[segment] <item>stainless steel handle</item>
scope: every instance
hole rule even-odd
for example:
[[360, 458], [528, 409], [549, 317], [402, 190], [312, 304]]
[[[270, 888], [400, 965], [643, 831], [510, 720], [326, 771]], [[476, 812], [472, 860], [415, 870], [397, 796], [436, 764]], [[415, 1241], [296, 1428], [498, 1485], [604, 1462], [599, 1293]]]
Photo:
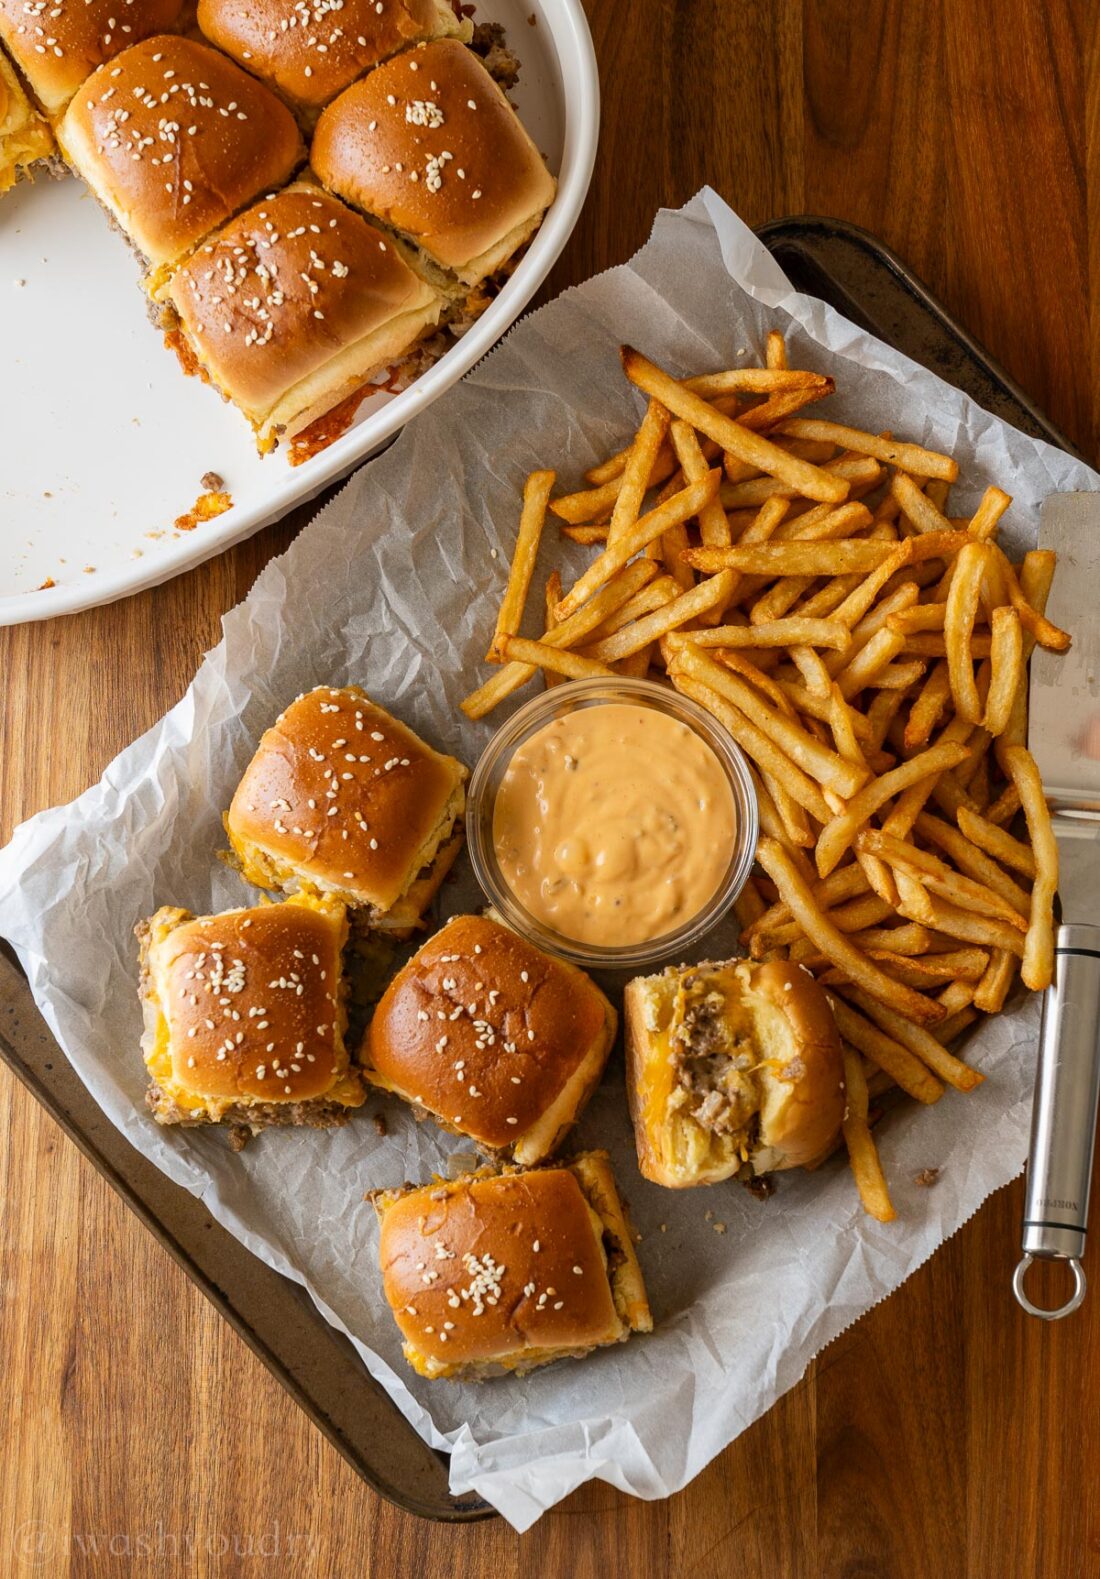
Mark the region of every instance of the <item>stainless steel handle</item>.
[[[1080, 1262], [1084, 1249], [1100, 1086], [1100, 926], [1070, 925], [1059, 927], [1055, 940], [1054, 979], [1044, 998], [1040, 1031], [1022, 1238], [1023, 1257], [1012, 1282], [1018, 1302], [1031, 1314], [1053, 1321], [1076, 1309], [1084, 1299], [1085, 1281]], [[1031, 1304], [1023, 1288], [1026, 1271], [1035, 1258], [1068, 1261], [1075, 1277], [1075, 1292], [1064, 1306], [1049, 1311]]]

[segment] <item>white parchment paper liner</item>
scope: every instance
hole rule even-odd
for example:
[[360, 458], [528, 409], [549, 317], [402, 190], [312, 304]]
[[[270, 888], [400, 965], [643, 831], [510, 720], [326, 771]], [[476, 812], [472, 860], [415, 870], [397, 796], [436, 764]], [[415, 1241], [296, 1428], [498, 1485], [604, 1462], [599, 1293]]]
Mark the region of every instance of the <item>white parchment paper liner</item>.
[[[375, 1219], [362, 1191], [443, 1170], [456, 1143], [391, 1106], [384, 1140], [365, 1117], [338, 1132], [271, 1133], [234, 1156], [220, 1134], [157, 1129], [145, 1112], [133, 923], [167, 901], [205, 912], [242, 902], [246, 890], [214, 857], [223, 840], [219, 817], [263, 727], [296, 693], [317, 683], [357, 681], [433, 740], [472, 763], [496, 722], [468, 725], [455, 706], [476, 678], [500, 593], [526, 471], [550, 463], [566, 486], [625, 436], [640, 407], [620, 374], [617, 348], [626, 339], [681, 373], [759, 359], [768, 326], [787, 333], [793, 362], [834, 374], [839, 392], [821, 411], [955, 453], [963, 470], [952, 511], [969, 509], [992, 479], [1016, 497], [1002, 535], [1015, 552], [1034, 542], [1039, 502], [1050, 492], [1098, 487], [1087, 466], [1006, 426], [958, 392], [790, 286], [768, 252], [710, 189], [679, 211], [662, 213], [640, 254], [528, 317], [463, 383], [411, 424], [388, 452], [358, 473], [234, 609], [184, 699], [72, 805], [45, 811], [20, 827], [0, 857], [0, 931], [15, 944], [44, 1017], [87, 1086], [125, 1135], [263, 1260], [303, 1285], [426, 1440], [450, 1450], [453, 1491], [477, 1490], [519, 1530], [593, 1476], [647, 1499], [675, 1492], [797, 1380], [824, 1344], [895, 1288], [1025, 1161], [1037, 1004], [984, 1025], [968, 1050], [988, 1078], [975, 1094], [892, 1115], [879, 1140], [900, 1220], [885, 1228], [862, 1215], [850, 1178], [839, 1163], [815, 1176], [786, 1177], [765, 1204], [732, 1184], [679, 1195], [642, 1182], [634, 1164], [620, 1067], [615, 1062], [579, 1128], [579, 1143], [607, 1145], [643, 1236], [640, 1251], [658, 1326], [654, 1336], [525, 1378], [472, 1386], [424, 1382], [407, 1370], [375, 1270]], [[443, 891], [444, 915], [477, 903], [467, 874]], [[935, 1189], [916, 1187], [914, 1175], [930, 1165], [943, 1170]]]

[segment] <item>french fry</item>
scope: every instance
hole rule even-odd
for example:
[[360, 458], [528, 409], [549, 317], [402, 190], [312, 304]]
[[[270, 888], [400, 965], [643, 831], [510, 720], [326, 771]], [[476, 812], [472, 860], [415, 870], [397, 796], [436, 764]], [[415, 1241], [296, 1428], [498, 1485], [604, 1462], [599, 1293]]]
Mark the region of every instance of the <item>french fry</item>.
[[732, 574], [728, 572], [710, 578], [636, 621], [595, 644], [591, 649], [591, 656], [605, 663], [612, 663], [629, 656], [663, 635], [670, 634], [688, 621], [697, 618], [715, 604], [724, 602], [731, 590]]
[[[1034, 550], [1025, 555], [1020, 574], [1020, 588], [1030, 605], [1040, 614], [1044, 614], [1055, 567], [1055, 555], [1050, 550]], [[1029, 629], [1023, 633], [1023, 670], [1008, 717], [997, 744], [998, 754], [1010, 744], [1026, 745], [1028, 696], [1026, 664], [1035, 644], [1035, 638]]]
[[689, 550], [684, 557], [692, 567], [710, 574], [728, 568], [769, 576], [810, 576], [870, 570], [890, 559], [894, 545], [856, 540], [827, 542], [774, 542], [747, 545], [735, 544], [728, 548], [701, 548]]
[[897, 1007], [899, 1011], [922, 1023], [934, 1023], [944, 1016], [942, 1009], [919, 993], [892, 980], [844, 935], [814, 901], [811, 891], [791, 861], [786, 851], [774, 839], [761, 839], [757, 854], [758, 860], [773, 881], [805, 934], [827, 958], [876, 999]]
[[745, 367], [699, 375], [680, 381], [682, 387], [709, 401], [720, 395], [731, 393], [766, 394], [819, 386], [828, 381], [824, 375], [803, 371], [772, 368], [770, 364], [766, 367]]
[[1011, 867], [1029, 879], [1035, 876], [1035, 857], [1031, 849], [988, 818], [963, 807], [959, 811], [957, 819], [960, 832], [970, 843], [991, 856], [1002, 865]]
[[[556, 615], [556, 606], [561, 597], [562, 587], [560, 572], [555, 568], [547, 577], [545, 589], [545, 630], [550, 633], [558, 622]], [[562, 683], [563, 677], [544, 670], [544, 682], [547, 687]]]
[[947, 600], [945, 619], [945, 640], [952, 695], [958, 716], [975, 724], [981, 719], [982, 711], [973, 672], [972, 636], [984, 582], [990, 571], [992, 545], [981, 542], [970, 542], [957, 554]]
[[981, 540], [987, 540], [995, 534], [999, 521], [1012, 502], [1011, 496], [1005, 493], [998, 487], [990, 486], [986, 490], [980, 503], [969, 523], [968, 529], [972, 535]]
[[627, 378], [645, 393], [663, 403], [671, 412], [711, 438], [725, 450], [783, 481], [808, 498], [839, 503], [849, 492], [847, 481], [788, 455], [766, 439], [734, 420], [720, 414], [710, 405], [689, 391], [631, 347], [622, 347], [622, 361]]
[[905, 726], [903, 739], [906, 751], [913, 751], [926, 744], [950, 700], [951, 692], [949, 673], [947, 663], [944, 659], [933, 666], [913, 703]]
[[1053, 976], [1053, 904], [1058, 882], [1058, 851], [1037, 765], [1028, 750], [1021, 746], [1009, 746], [1004, 753], [1004, 764], [1020, 796], [1035, 860], [1035, 877], [1031, 895], [1030, 915], [1020, 975], [1028, 989], [1039, 991], [1049, 986]]
[[865, 785], [841, 812], [834, 816], [822, 831], [817, 847], [816, 862], [819, 875], [823, 877], [831, 872], [864, 826], [881, 807], [911, 785], [920, 782], [952, 767], [966, 755], [965, 748], [954, 742], [932, 747]]
[[1003, 1005], [1016, 973], [1018, 960], [1011, 952], [1001, 949], [995, 949], [991, 952], [988, 965], [973, 995], [973, 1002], [976, 1008], [990, 1014], [999, 1012]]
[[872, 956], [878, 950], [889, 952], [895, 956], [915, 957], [931, 952], [936, 935], [927, 928], [915, 923], [903, 923], [889, 928], [870, 928], [855, 935], [851, 940]]
[[835, 677], [837, 686], [846, 701], [850, 701], [859, 691], [874, 683], [875, 678], [901, 650], [904, 640], [902, 636], [886, 627], [876, 632], [866, 644], [855, 653]]
[[1025, 916], [1029, 913], [1030, 895], [968, 838], [961, 830], [961, 819], [975, 816], [967, 808], [961, 807], [958, 814], [960, 825], [959, 829], [924, 811], [915, 820], [915, 829], [922, 837], [944, 850], [961, 872], [981, 883], [999, 895], [1018, 915]]
[[494, 634], [487, 656], [487, 661], [497, 661], [502, 638], [516, 634], [521, 623], [538, 553], [549, 498], [555, 479], [555, 472], [543, 470], [530, 473], [524, 486], [522, 513], [506, 589], [498, 613]]
[[910, 477], [898, 471], [891, 480], [890, 491], [905, 518], [915, 527], [918, 533], [933, 533], [951, 531], [950, 523], [927, 494], [915, 485]]
[[1064, 653], [1072, 643], [1068, 633], [1053, 624], [1030, 603], [1024, 594], [1014, 569], [1001, 550], [993, 545], [988, 545], [997, 558], [996, 562], [1004, 578], [1008, 597], [1020, 620], [1021, 624], [1033, 637], [1038, 644], [1051, 651]]
[[766, 648], [798, 645], [843, 650], [851, 644], [851, 635], [847, 628], [835, 621], [793, 618], [757, 625], [727, 625], [685, 633], [676, 633], [672, 639], [674, 647], [680, 647], [690, 641], [703, 648]]
[[[720, 496], [723, 506], [732, 510], [758, 505], [771, 497], [780, 496], [796, 499], [800, 492], [789, 480], [763, 472], [756, 472], [747, 465], [734, 464], [728, 456], [725, 463], [726, 475], [735, 479], [723, 484]], [[871, 458], [843, 456], [824, 462], [819, 468], [822, 474], [844, 480], [847, 484], [846, 497], [851, 498], [871, 490], [881, 479], [881, 467]], [[777, 443], [776, 451], [794, 463], [809, 464], [794, 455], [791, 449]]]
[[896, 878], [899, 895], [899, 913], [907, 918], [963, 941], [991, 948], [1003, 948], [1022, 958], [1024, 950], [1024, 934], [1006, 921], [977, 914], [929, 893], [926, 887], [909, 870], [896, 868]]
[[551, 512], [572, 526], [595, 521], [611, 513], [621, 487], [621, 475], [599, 486], [553, 500], [549, 506]]
[[701, 481], [690, 484], [665, 503], [647, 513], [622, 535], [615, 545], [609, 544], [572, 587], [562, 600], [558, 612], [563, 619], [576, 611], [616, 571], [622, 568], [638, 553], [672, 526], [690, 518], [715, 494], [719, 473], [715, 468]]
[[994, 736], [1001, 734], [1008, 725], [1015, 696], [1023, 677], [1023, 655], [1022, 630], [1016, 610], [1006, 606], [994, 610], [991, 617], [991, 677], [983, 725]]
[[613, 545], [637, 522], [658, 454], [668, 433], [670, 419], [668, 411], [656, 400], [651, 400], [625, 462], [609, 525], [608, 543]]
[[[543, 643], [564, 648], [577, 645], [612, 612], [631, 597], [656, 575], [656, 568], [649, 562], [639, 561], [626, 567], [594, 596], [586, 606], [545, 633]], [[473, 720], [483, 717], [508, 696], [530, 680], [537, 671], [537, 664], [508, 663], [488, 681], [464, 699], [460, 706], [465, 715]]]
[[945, 1051], [939, 1041], [926, 1030], [863, 991], [857, 985], [843, 989], [845, 995], [882, 1030], [919, 1058], [942, 1082], [962, 1091], [972, 1090], [984, 1080], [983, 1075]]
[[560, 536], [583, 546], [592, 546], [598, 543], [606, 542], [609, 530], [609, 526], [605, 523], [591, 525], [562, 526], [559, 530]]
[[843, 999], [833, 993], [830, 1000], [837, 1028], [844, 1040], [850, 1043], [887, 1074], [906, 1093], [927, 1106], [935, 1103], [943, 1094], [944, 1086], [907, 1048], [885, 1033]]
[[876, 829], [866, 829], [857, 840], [857, 847], [878, 856], [892, 866], [914, 872], [926, 889], [950, 899], [952, 903], [983, 916], [1001, 918], [1025, 932], [1026, 920], [1010, 903], [989, 887], [954, 870], [934, 854]]
[[890, 1198], [877, 1148], [868, 1123], [869, 1094], [861, 1057], [847, 1044], [842, 1044], [846, 1097], [842, 1131], [853, 1174], [864, 1210], [879, 1222], [889, 1222], [895, 1219], [896, 1213]]
[[819, 821], [828, 818], [830, 810], [816, 781], [786, 755], [757, 725], [749, 716], [730, 703], [727, 698], [705, 684], [677, 671], [672, 674], [675, 687], [705, 707], [722, 723], [740, 746], [762, 769], [781, 782], [790, 795]]
[[983, 813], [986, 821], [996, 826], [1003, 826], [1010, 823], [1020, 809], [1021, 804], [1018, 790], [1014, 784], [1010, 782], [996, 799]]
[[686, 674], [720, 694], [752, 719], [762, 732], [766, 735], [806, 773], [842, 795], [853, 795], [867, 779], [867, 770], [848, 762], [818, 742], [803, 728], [766, 703], [749, 685], [692, 643], [688, 643], [678, 655], [678, 663]]
[[503, 637], [501, 643], [501, 649], [505, 658], [509, 661], [532, 665], [572, 679], [612, 676], [616, 672], [609, 666], [564, 648], [553, 646], [547, 643], [516, 637]]
[[766, 343], [766, 364], [769, 369], [785, 369], [788, 365], [786, 348], [784, 336], [778, 331], [772, 330], [768, 332]]
[[883, 463], [917, 475], [954, 481], [958, 474], [958, 465], [951, 457], [933, 452], [916, 445], [901, 443], [837, 423], [827, 421], [798, 419], [783, 424], [781, 431], [791, 436], [808, 439], [830, 440], [845, 449], [872, 456]]

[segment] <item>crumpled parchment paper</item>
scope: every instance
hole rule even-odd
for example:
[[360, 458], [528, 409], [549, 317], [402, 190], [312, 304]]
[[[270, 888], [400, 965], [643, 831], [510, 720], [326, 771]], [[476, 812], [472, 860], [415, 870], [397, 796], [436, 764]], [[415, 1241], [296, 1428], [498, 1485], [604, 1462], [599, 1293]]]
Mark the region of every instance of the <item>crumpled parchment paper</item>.
[[[735, 1184], [673, 1193], [641, 1181], [635, 1163], [618, 1060], [579, 1125], [578, 1144], [607, 1146], [632, 1209], [658, 1330], [651, 1337], [521, 1378], [473, 1386], [422, 1381], [406, 1368], [375, 1269], [376, 1225], [362, 1192], [443, 1171], [459, 1143], [390, 1104], [384, 1139], [364, 1115], [338, 1132], [271, 1132], [234, 1156], [220, 1132], [158, 1130], [144, 1110], [134, 922], [167, 901], [205, 913], [245, 901], [243, 884], [214, 858], [224, 841], [219, 818], [263, 728], [296, 693], [317, 683], [358, 682], [435, 743], [472, 763], [505, 710], [478, 726], [466, 723], [455, 704], [486, 673], [481, 660], [506, 573], [525, 473], [550, 464], [568, 488], [635, 425], [640, 405], [619, 371], [618, 346], [625, 339], [682, 374], [760, 359], [767, 327], [786, 332], [793, 362], [834, 374], [839, 393], [817, 410], [955, 453], [963, 470], [952, 508], [966, 511], [994, 479], [1015, 496], [1002, 536], [1015, 552], [1034, 542], [1040, 501], [1050, 492], [1098, 487], [1096, 473], [1050, 446], [1020, 434], [813, 299], [795, 294], [769, 253], [710, 189], [679, 211], [659, 213], [651, 239], [636, 257], [527, 317], [468, 378], [412, 423], [388, 452], [356, 474], [224, 621], [224, 640], [205, 660], [185, 698], [72, 805], [45, 811], [20, 827], [0, 857], [0, 931], [16, 946], [43, 1014], [82, 1078], [125, 1135], [263, 1260], [303, 1284], [426, 1440], [451, 1452], [451, 1488], [486, 1496], [518, 1530], [593, 1476], [647, 1499], [673, 1493], [797, 1381], [820, 1348], [900, 1283], [1024, 1164], [1038, 1008], [1034, 1000], [980, 1029], [967, 1052], [988, 1078], [973, 1095], [898, 1110], [879, 1138], [899, 1220], [885, 1227], [863, 1216], [849, 1174], [839, 1161], [815, 1175], [781, 1176], [775, 1197], [761, 1203]], [[442, 916], [479, 902], [467, 872], [443, 890]], [[925, 1167], [942, 1169], [934, 1190], [914, 1184]]]

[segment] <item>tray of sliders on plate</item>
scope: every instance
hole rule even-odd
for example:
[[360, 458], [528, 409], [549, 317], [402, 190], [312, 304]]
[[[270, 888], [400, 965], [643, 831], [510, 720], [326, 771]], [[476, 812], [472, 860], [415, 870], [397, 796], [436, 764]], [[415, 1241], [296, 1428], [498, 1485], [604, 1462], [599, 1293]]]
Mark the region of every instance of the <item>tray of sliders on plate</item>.
[[483, 357], [525, 307], [571, 234], [590, 180], [599, 120], [599, 89], [591, 43], [580, 1], [325, 0], [240, 6], [227, 1], [127, 0], [124, 19], [110, 0], [63, 0], [46, 15], [18, 0], [0, 4], [0, 326], [6, 359], [0, 413], [6, 448], [0, 514], [20, 525], [0, 538], [0, 624], [50, 618], [153, 586], [247, 536], [350, 471]]
[[[115, 1129], [53, 1042], [14, 963], [7, 957], [0, 961], [0, 1050], [8, 1063], [249, 1343], [364, 1479], [396, 1504], [421, 1516], [456, 1521], [481, 1517], [493, 1511], [478, 1498], [450, 1496], [445, 1458], [425, 1445], [363, 1366], [350, 1343], [327, 1322], [300, 1288], [257, 1259], [241, 1256], [239, 1242], [190, 1194], [174, 1185]], [[889, 342], [942, 373], [1020, 429], [1058, 441], [1056, 432], [890, 254], [864, 234], [824, 221], [795, 219], [767, 227], [764, 234], [794, 284], [836, 304]], [[229, 824], [234, 847], [243, 865], [271, 860], [249, 818], [261, 801], [245, 777]], [[393, 1233], [415, 1230], [418, 1203], [395, 1193], [378, 1204]], [[619, 1284], [630, 1324], [645, 1324], [635, 1265], [626, 1255], [627, 1279]], [[661, 1139], [636, 1111], [642, 1169], [651, 1179], [661, 1172], [654, 1155]], [[653, 1005], [628, 1001], [633, 1058], [645, 1057], [645, 1018]], [[614, 1190], [581, 1172], [582, 1193], [615, 1214]], [[485, 940], [458, 940], [452, 950], [445, 931], [436, 968], [445, 972], [454, 953], [484, 947]], [[386, 1070], [387, 1045], [384, 1037], [374, 1047], [377, 1076], [400, 1090], [401, 1069]], [[385, 737], [392, 724], [384, 719], [370, 720], [352, 704], [349, 725]], [[183, 918], [160, 914], [160, 936], [147, 932], [147, 947], [171, 942]], [[584, 1002], [592, 1022], [591, 1045], [603, 1056], [599, 994]], [[870, 1206], [886, 1215], [873, 1168], [860, 1178]], [[849, 1033], [872, 1047], [875, 1034], [858, 1012], [849, 1014]], [[494, 1269], [481, 1267], [475, 1275], [486, 1304], [492, 1301]], [[402, 996], [392, 990], [381, 1019], [401, 1023]], [[898, 852], [882, 842], [865, 853], [888, 863]], [[439, 763], [441, 805], [449, 798], [447, 758]], [[684, 688], [705, 699], [710, 672]], [[254, 784], [264, 781], [262, 757], [249, 769]], [[270, 866], [249, 874], [266, 882], [278, 879]], [[996, 831], [1000, 814], [987, 800], [988, 824]], [[789, 875], [773, 853], [774, 876], [787, 882]], [[643, 361], [634, 371], [644, 385], [652, 375]], [[989, 984], [990, 1002], [1006, 984], [993, 978]], [[935, 903], [935, 864], [926, 869]], [[1002, 853], [1006, 847], [995, 831], [987, 836]], [[397, 745], [383, 740], [382, 750], [397, 754]], [[494, 873], [481, 872], [492, 894]], [[957, 1078], [960, 1071], [946, 1062], [942, 1068]], [[902, 980], [907, 968], [895, 959]], [[402, 756], [417, 749], [401, 744]], [[646, 1159], [646, 1134], [653, 1144]]]

